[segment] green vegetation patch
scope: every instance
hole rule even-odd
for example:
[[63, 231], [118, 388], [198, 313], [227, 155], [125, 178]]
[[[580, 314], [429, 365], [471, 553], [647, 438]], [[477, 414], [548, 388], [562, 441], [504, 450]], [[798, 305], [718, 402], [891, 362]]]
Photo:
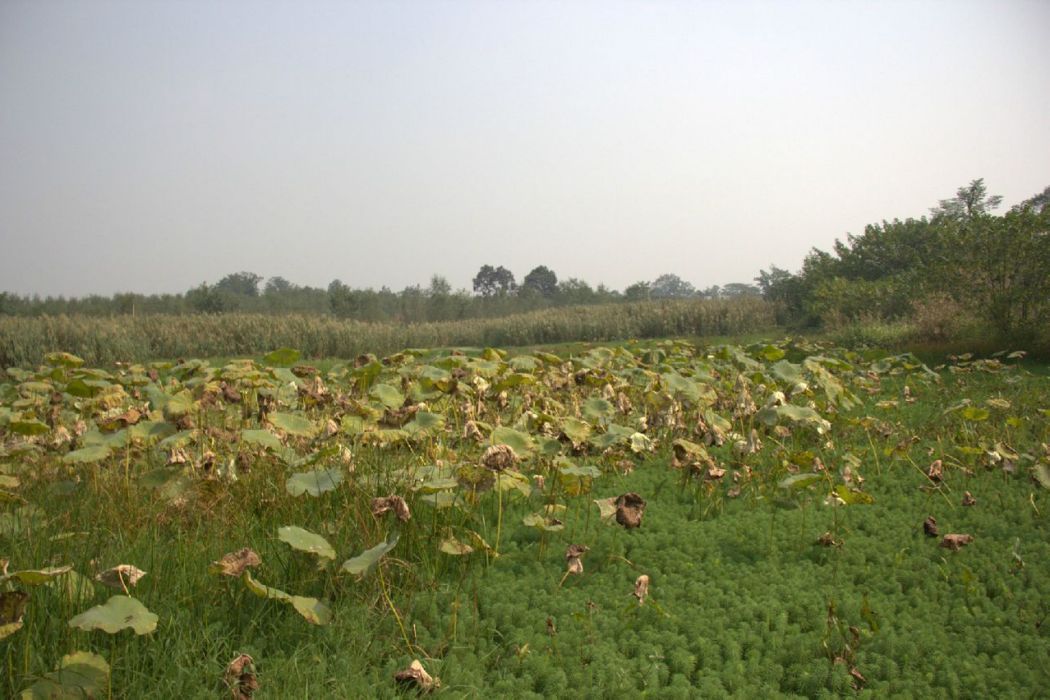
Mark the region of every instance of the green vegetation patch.
[[854, 352], [799, 340], [702, 347], [683, 342], [632, 343], [512, 357], [499, 350], [415, 351], [332, 364], [322, 372], [296, 364], [295, 352], [283, 348], [264, 361], [152, 363], [99, 371], [64, 353], [33, 370], [8, 370], [0, 384], [0, 631], [4, 697], [89, 694], [128, 697], [266, 696], [343, 698], [367, 687], [379, 698], [415, 693], [528, 697], [915, 696], [1030, 697], [1045, 686], [1050, 600], [1048, 377], [1020, 367], [1018, 352], [984, 360], [962, 355], [931, 369], [912, 356]]

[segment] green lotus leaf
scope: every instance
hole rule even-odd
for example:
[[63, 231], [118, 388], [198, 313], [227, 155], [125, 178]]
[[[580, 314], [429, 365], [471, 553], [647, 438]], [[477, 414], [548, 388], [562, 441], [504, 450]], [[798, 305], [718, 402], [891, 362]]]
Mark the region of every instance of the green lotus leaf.
[[284, 451], [284, 446], [277, 437], [271, 432], [265, 429], [246, 429], [241, 431], [241, 438], [244, 443], [257, 445], [277, 452]]
[[385, 541], [365, 551], [361, 554], [345, 561], [340, 568], [341, 571], [355, 575], [363, 576], [372, 570], [381, 559], [385, 555], [395, 548], [399, 538], [399, 533], [392, 532]]
[[28, 688], [22, 692], [21, 700], [41, 700], [87, 698], [94, 698], [106, 696], [110, 680], [110, 667], [103, 657], [90, 652], [79, 651], [62, 657], [58, 669], [39, 678]]
[[70, 464], [78, 464], [93, 463], [101, 461], [105, 459], [111, 455], [111, 449], [107, 446], [101, 445], [85, 447], [68, 453], [63, 457], [63, 462]]
[[792, 491], [798, 491], [814, 484], [822, 480], [823, 476], [817, 473], [798, 473], [787, 477], [778, 482], [778, 487], [785, 490]]
[[790, 388], [795, 386], [804, 380], [802, 372], [802, 367], [786, 360], [782, 360], [772, 365], [771, 370], [774, 377], [779, 381], [782, 386]]
[[0, 578], [0, 582], [15, 580], [25, 585], [29, 585], [33, 586], [45, 584], [60, 576], [67, 574], [72, 570], [72, 566], [67, 565], [60, 567], [53, 567], [37, 570], [22, 570], [13, 572]]
[[285, 526], [278, 529], [278, 539], [286, 543], [294, 549], [312, 554], [324, 559], [335, 560], [336, 552], [324, 537], [296, 526]]
[[493, 390], [498, 392], [526, 385], [535, 384], [537, 380], [534, 375], [517, 372], [509, 374], [501, 379], [492, 386]]
[[301, 353], [296, 349], [284, 347], [273, 351], [265, 355], [263, 358], [264, 363], [270, 366], [289, 367], [295, 364], [301, 358]]
[[582, 445], [590, 437], [592, 430], [591, 424], [572, 417], [563, 418], [560, 424], [562, 433], [576, 446]]
[[610, 402], [604, 399], [597, 397], [591, 397], [584, 402], [581, 408], [582, 414], [593, 422], [597, 422], [612, 416], [615, 412], [615, 406]]
[[388, 408], [393, 409], [399, 408], [404, 404], [405, 398], [403, 394], [395, 387], [386, 383], [379, 383], [370, 388], [369, 395], [378, 400]]
[[558, 470], [560, 474], [567, 476], [580, 477], [588, 477], [593, 478], [601, 476], [602, 472], [598, 467], [589, 465], [587, 466], [577, 466], [570, 463], [565, 466], [560, 466]]
[[773, 345], [766, 345], [757, 352], [760, 357], [768, 362], [775, 362], [785, 357], [787, 351]]
[[874, 498], [868, 493], [847, 487], [844, 483], [835, 487], [835, 495], [847, 505], [870, 504], [874, 504]]
[[272, 425], [290, 435], [304, 437], [312, 437], [318, 432], [318, 427], [303, 415], [289, 413], [275, 412], [267, 415], [267, 419]]
[[414, 435], [440, 432], [445, 427], [445, 418], [442, 414], [437, 414], [425, 411], [417, 411], [412, 420], [405, 424], [402, 429], [410, 435]]
[[242, 579], [247, 589], [259, 597], [275, 600], [289, 604], [305, 619], [312, 624], [325, 625], [331, 621], [332, 614], [330, 608], [324, 603], [316, 598], [293, 595], [279, 589], [265, 585], [253, 578], [249, 572], [245, 571], [242, 575]]
[[444, 553], [454, 556], [460, 556], [472, 553], [475, 549], [467, 544], [460, 541], [453, 537], [445, 538], [440, 544], [439, 550]]
[[194, 403], [192, 395], [189, 391], [183, 390], [167, 398], [166, 401], [162, 399], [162, 404], [160, 407], [166, 420], [175, 422], [180, 418], [190, 413], [194, 410]]
[[45, 423], [34, 418], [20, 419], [11, 420], [8, 425], [8, 429], [12, 432], [20, 435], [29, 436], [42, 435], [50, 432], [50, 427]]
[[161, 440], [175, 434], [177, 430], [176, 426], [171, 423], [164, 421], [156, 421], [146, 420], [129, 427], [129, 435], [131, 439], [146, 441]]
[[522, 521], [524, 525], [549, 532], [556, 532], [564, 529], [564, 523], [558, 519], [552, 516], [539, 513], [533, 513], [524, 517]]
[[502, 444], [510, 446], [519, 457], [526, 457], [530, 455], [535, 448], [535, 443], [532, 437], [527, 434], [505, 426], [500, 426], [493, 430], [490, 438], [491, 444], [495, 445]]
[[97, 386], [95, 382], [88, 382], [80, 378], [74, 378], [67, 383], [65, 387], [66, 393], [79, 398], [86, 398], [93, 397], [101, 391], [101, 387]]
[[984, 408], [973, 406], [967, 406], [966, 408], [962, 409], [961, 414], [964, 419], [969, 421], [978, 422], [987, 420], [990, 416], [990, 412]]
[[306, 494], [316, 497], [324, 493], [335, 489], [344, 479], [343, 472], [339, 467], [327, 469], [313, 470], [306, 472], [294, 473], [286, 480], [286, 490], [290, 495], [297, 497]]
[[608, 425], [604, 434], [594, 436], [590, 439], [590, 443], [599, 449], [604, 450], [619, 444], [629, 444], [636, 431], [634, 429], [616, 424]]
[[137, 599], [124, 595], [115, 595], [102, 605], [96, 606], [76, 616], [69, 621], [69, 625], [86, 631], [99, 630], [112, 634], [131, 627], [137, 635], [147, 634], [156, 628], [158, 616], [150, 611]]
[[78, 356], [65, 352], [52, 352], [45, 354], [44, 359], [45, 363], [54, 367], [77, 368], [84, 364], [84, 360]]

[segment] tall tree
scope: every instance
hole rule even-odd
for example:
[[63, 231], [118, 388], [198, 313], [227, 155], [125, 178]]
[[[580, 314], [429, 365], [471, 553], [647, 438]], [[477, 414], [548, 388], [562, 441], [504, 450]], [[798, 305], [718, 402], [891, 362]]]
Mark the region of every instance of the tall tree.
[[553, 297], [558, 291], [558, 280], [556, 274], [551, 270], [545, 266], [541, 265], [536, 267], [528, 273], [522, 281], [521, 290], [536, 293], [544, 297], [549, 298]]
[[513, 274], [503, 266], [496, 268], [486, 264], [482, 266], [473, 280], [473, 286], [474, 292], [484, 297], [505, 296], [516, 288], [515, 280]]
[[258, 287], [263, 278], [259, 275], [249, 272], [239, 272], [226, 275], [214, 287], [219, 291], [225, 293], [250, 297], [256, 297], [259, 293]]
[[652, 298], [684, 298], [694, 296], [696, 290], [692, 284], [683, 280], [675, 274], [668, 273], [660, 276], [651, 283], [650, 290], [650, 294]]

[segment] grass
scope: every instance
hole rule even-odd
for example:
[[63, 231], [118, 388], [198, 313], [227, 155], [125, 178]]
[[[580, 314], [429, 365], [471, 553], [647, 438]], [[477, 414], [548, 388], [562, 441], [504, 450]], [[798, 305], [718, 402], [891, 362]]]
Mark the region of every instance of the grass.
[[[661, 697], [764, 696], [1029, 696], [1044, 688], [1050, 606], [1050, 547], [1045, 536], [1050, 499], [1031, 474], [1047, 457], [1047, 376], [986, 361], [954, 363], [935, 379], [905, 357], [876, 365], [834, 349], [786, 342], [695, 354], [686, 343], [656, 343], [633, 349], [572, 347], [572, 366], [539, 365], [540, 386], [523, 383], [500, 400], [499, 379], [531, 372], [493, 356], [464, 364], [463, 385], [482, 377], [489, 389], [425, 399], [429, 410], [445, 416], [445, 428], [407, 439], [367, 418], [365, 433], [352, 417], [378, 402], [354, 383], [363, 375], [331, 366], [325, 384], [347, 400], [311, 405], [308, 395], [276, 392], [279, 408], [312, 418], [334, 415], [343, 430], [330, 440], [285, 437], [285, 456], [230, 437], [256, 425], [250, 391], [242, 404], [208, 403], [209, 371], [174, 368], [163, 383], [167, 395], [186, 387], [197, 400], [195, 433], [183, 436], [192, 467], [185, 491], [173, 477], [156, 489], [141, 475], [164, 467], [172, 447], [120, 446], [99, 462], [71, 465], [41, 437], [26, 441], [11, 431], [15, 420], [49, 405], [35, 402], [32, 381], [64, 386], [76, 370], [52, 370], [0, 386], [3, 449], [0, 472], [19, 481], [0, 511], [0, 551], [14, 570], [67, 564], [84, 576], [126, 562], [149, 572], [130, 592], [160, 618], [156, 632], [142, 636], [71, 630], [66, 621], [114, 593], [90, 583], [84, 597], [69, 594], [69, 576], [32, 589], [23, 628], [0, 642], [1, 695], [13, 697], [75, 650], [93, 650], [110, 664], [113, 697], [214, 697], [223, 692], [223, 668], [240, 652], [254, 657], [264, 697], [347, 697], [367, 688], [375, 697], [398, 697], [393, 674], [418, 657], [450, 697], [607, 697], [642, 693]], [[445, 508], [419, 483], [447, 473], [485, 486], [479, 446], [461, 439], [468, 398], [484, 399], [477, 421], [517, 427], [538, 445], [519, 470], [545, 475], [544, 489], [497, 493], [458, 486], [458, 506]], [[662, 398], [667, 387], [639, 370], [659, 359], [659, 372], [715, 372], [716, 410], [742, 436], [758, 425], [764, 447], [752, 455], [733, 450], [733, 439], [707, 450], [726, 475], [702, 480], [672, 466], [671, 442], [681, 437], [701, 443], [692, 403]], [[756, 405], [769, 398], [778, 350], [795, 363], [819, 353], [852, 366], [828, 365], [845, 389], [864, 399], [856, 408], [834, 405], [813, 369], [801, 368], [811, 387], [792, 402], [815, 407], [833, 426], [826, 436], [792, 423], [790, 432], [766, 427], [752, 412], [738, 412], [737, 374], [747, 366]], [[645, 430], [656, 450], [560, 444], [561, 462], [543, 454], [542, 432], [527, 415], [586, 406], [610, 381], [629, 394], [634, 410], [613, 420]], [[258, 552], [263, 562], [252, 575], [269, 585], [330, 604], [333, 623], [312, 626], [290, 606], [254, 597], [238, 579], [208, 574], [209, 563], [246, 545]], [[316, 497], [288, 495], [285, 479], [313, 465], [295, 463], [333, 441], [353, 448], [353, 468], [339, 487]], [[592, 501], [634, 491], [649, 501], [641, 528], [630, 530], [601, 521]], [[278, 540], [278, 527], [294, 524], [323, 535], [338, 554], [328, 566]], [[401, 532], [397, 546], [363, 578], [338, 573], [339, 563], [383, 541], [392, 529]], [[833, 507], [823, 504], [848, 463], [874, 504]], [[971, 533], [976, 541], [954, 553], [923, 533], [922, 522], [932, 514], [943, 532]], [[413, 514], [408, 523], [369, 512], [372, 497], [403, 494]], [[410, 391], [419, 380], [415, 362], [385, 367], [377, 379]], [[521, 522], [549, 502], [561, 505], [562, 529], [546, 532]], [[777, 485], [794, 470], [811, 471], [817, 457], [826, 468], [817, 483], [793, 493]], [[576, 543], [588, 545], [582, 576], [565, 576], [565, 548]], [[440, 552], [437, 543], [450, 536], [475, 545], [476, 552], [459, 558]], [[111, 410], [123, 410], [144, 387], [133, 369], [121, 379], [131, 392]], [[565, 478], [557, 465], [598, 466], [599, 477]], [[641, 607], [631, 594], [641, 573], [651, 577], [651, 595]], [[90, 421], [101, 422], [100, 395], [79, 405]], [[924, 471], [935, 457], [945, 464], [945, 480], [932, 483]], [[472, 532], [495, 545], [499, 529], [499, 558], [486, 554]], [[233, 457], [238, 479], [223, 478], [216, 469]], [[991, 451], [1014, 461], [1012, 474], [988, 458]], [[605, 421], [581, 414], [598, 438]], [[955, 408], [963, 397], [989, 415]], [[439, 465], [413, 482], [407, 470]], [[154, 418], [174, 419], [170, 405]], [[816, 544], [829, 531], [834, 546]], [[961, 505], [968, 490], [978, 505]], [[318, 464], [339, 465], [331, 454]]]

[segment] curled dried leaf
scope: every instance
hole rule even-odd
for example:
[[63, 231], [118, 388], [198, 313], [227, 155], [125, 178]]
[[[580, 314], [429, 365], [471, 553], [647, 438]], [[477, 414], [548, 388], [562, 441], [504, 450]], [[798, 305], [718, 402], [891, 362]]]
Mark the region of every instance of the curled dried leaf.
[[646, 597], [648, 596], [648, 591], [650, 580], [649, 576], [643, 574], [638, 577], [635, 582], [633, 595], [638, 601], [639, 606], [643, 605]]
[[943, 467], [942, 460], [938, 459], [931, 463], [926, 473], [927, 477], [933, 482], [938, 483], [942, 481], [943, 477]]
[[827, 547], [839, 547], [843, 544], [842, 540], [835, 538], [832, 532], [826, 531], [817, 539], [817, 544]]
[[582, 555], [590, 549], [584, 545], [574, 544], [567, 548], [565, 555], [567, 566], [567, 573], [579, 575], [583, 573]]
[[219, 560], [213, 563], [211, 569], [216, 573], [228, 576], [235, 577], [239, 576], [249, 568], [261, 565], [261, 557], [251, 549], [246, 547], [238, 551], [229, 553], [225, 555]]
[[632, 529], [640, 526], [646, 505], [646, 503], [642, 497], [635, 493], [630, 492], [617, 497], [615, 502], [616, 510], [616, 521], [626, 529]]
[[937, 537], [938, 535], [937, 521], [933, 516], [929, 516], [923, 523], [923, 528], [926, 535], [930, 537]]
[[235, 700], [250, 700], [255, 691], [260, 687], [255, 670], [253, 657], [242, 653], [229, 663], [224, 673], [224, 680], [230, 691], [231, 697]]
[[117, 590], [124, 590], [135, 585], [147, 572], [143, 571], [132, 565], [128, 564], [121, 564], [96, 575], [95, 579], [104, 585]]
[[399, 683], [416, 687], [416, 689], [422, 692], [428, 692], [440, 686], [440, 680], [430, 676], [424, 668], [419, 660], [413, 660], [407, 668], [397, 672], [394, 679]]
[[946, 534], [942, 539], [940, 546], [957, 552], [962, 547], [974, 541], [974, 536], [967, 534], [961, 534], [953, 533], [951, 534]]
[[401, 522], [406, 522], [411, 518], [411, 514], [408, 505], [402, 497], [395, 495], [391, 495], [381, 498], [373, 498], [371, 502], [371, 510], [374, 517], [378, 518], [387, 512], [392, 510]]
[[962, 506], [972, 506], [976, 505], [976, 500], [974, 496], [968, 491], [966, 491], [962, 500]]
[[497, 445], [493, 445], [486, 449], [482, 457], [482, 465], [493, 471], [501, 472], [514, 467], [519, 460], [518, 456], [509, 445], [501, 444]]

